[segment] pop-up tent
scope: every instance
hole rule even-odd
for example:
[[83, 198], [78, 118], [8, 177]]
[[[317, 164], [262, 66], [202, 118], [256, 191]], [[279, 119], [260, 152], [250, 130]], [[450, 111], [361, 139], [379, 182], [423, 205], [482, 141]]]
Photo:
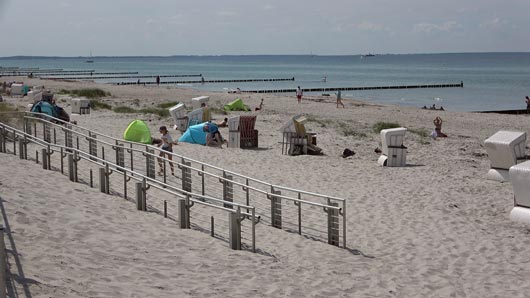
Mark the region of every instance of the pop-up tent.
[[224, 110], [227, 111], [250, 111], [250, 109], [245, 105], [244, 104], [242, 100], [238, 98], [238, 99], [235, 100], [225, 105], [224, 106]]
[[54, 106], [48, 102], [44, 101], [40, 101], [33, 105], [31, 112], [36, 113], [41, 113], [49, 115], [49, 116], [57, 118], [58, 115], [56, 110]]
[[133, 120], [128, 126], [124, 132], [123, 136], [124, 140], [141, 143], [146, 144], [152, 144], [151, 132], [150, 132], [149, 128], [145, 122], [141, 120]]
[[205, 145], [206, 143], [206, 137], [207, 133], [203, 131], [204, 123], [200, 124], [199, 124], [188, 127], [188, 128], [184, 134], [180, 137], [178, 141], [181, 142], [185, 142], [194, 144], [198, 144]]

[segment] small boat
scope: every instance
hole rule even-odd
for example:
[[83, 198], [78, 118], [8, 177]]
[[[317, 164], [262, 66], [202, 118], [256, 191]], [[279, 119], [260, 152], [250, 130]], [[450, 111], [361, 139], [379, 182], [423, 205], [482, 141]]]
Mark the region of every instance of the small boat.
[[93, 57], [92, 56], [92, 52], [90, 52], [90, 55], [85, 62], [86, 63], [94, 63]]

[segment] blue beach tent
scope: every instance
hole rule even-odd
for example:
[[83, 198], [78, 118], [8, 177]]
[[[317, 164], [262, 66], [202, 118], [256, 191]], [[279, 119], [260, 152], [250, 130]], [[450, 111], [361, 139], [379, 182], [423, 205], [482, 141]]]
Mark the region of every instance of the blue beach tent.
[[185, 142], [194, 144], [198, 144], [205, 145], [206, 143], [206, 137], [207, 133], [203, 131], [203, 129], [204, 123], [200, 124], [198, 124], [188, 127], [188, 128], [184, 133], [178, 140], [180, 142]]
[[41, 113], [49, 115], [49, 116], [57, 118], [58, 116], [57, 111], [53, 105], [48, 102], [44, 101], [40, 101], [33, 105], [31, 112], [36, 113]]

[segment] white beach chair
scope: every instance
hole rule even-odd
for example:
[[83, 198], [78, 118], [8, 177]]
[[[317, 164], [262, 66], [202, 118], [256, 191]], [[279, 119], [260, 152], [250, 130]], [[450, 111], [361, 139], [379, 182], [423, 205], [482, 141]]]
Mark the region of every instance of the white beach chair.
[[187, 118], [188, 116], [188, 127], [194, 125], [198, 124], [203, 123], [203, 109], [199, 108], [198, 108], [189, 113], [188, 112]]
[[509, 181], [509, 172], [510, 167], [517, 164], [518, 160], [524, 160], [526, 156], [525, 154], [526, 140], [526, 132], [499, 131], [484, 141], [485, 147], [490, 160], [490, 169], [487, 174], [487, 179], [503, 182]]
[[72, 98], [71, 101], [71, 113], [74, 114], [89, 114], [90, 112], [90, 101], [87, 99]]
[[202, 103], [203, 103], [207, 104], [209, 100], [209, 96], [202, 96], [198, 97], [192, 98], [192, 105], [193, 109], [197, 109], [200, 108]]
[[382, 155], [379, 157], [378, 162], [381, 166], [396, 167], [401, 167], [406, 166], [406, 153], [407, 148], [403, 146], [403, 142], [407, 129], [402, 127], [401, 128], [385, 129], [380, 132], [382, 144]]
[[182, 132], [185, 132], [188, 126], [188, 117], [186, 114], [185, 104], [180, 103], [170, 108], [169, 107], [169, 112], [174, 121], [177, 126], [177, 129]]
[[517, 221], [526, 223], [530, 223], [530, 161], [527, 161], [510, 167], [509, 172], [509, 179], [512, 185], [514, 193], [514, 206], [510, 213], [510, 220]]
[[35, 103], [36, 103], [42, 99], [43, 91], [41, 90], [32, 90], [27, 93], [27, 96], [30, 102]]
[[24, 94], [24, 86], [23, 84], [13, 83], [11, 86], [11, 96], [23, 96]]
[[229, 119], [227, 125], [228, 123], [229, 131], [229, 136], [228, 147], [231, 148], [240, 148], [240, 132], [239, 128], [240, 120], [240, 116], [236, 116]]

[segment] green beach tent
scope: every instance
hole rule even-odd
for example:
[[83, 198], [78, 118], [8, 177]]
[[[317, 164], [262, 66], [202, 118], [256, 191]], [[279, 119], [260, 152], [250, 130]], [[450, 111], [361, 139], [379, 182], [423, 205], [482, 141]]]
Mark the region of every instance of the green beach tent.
[[240, 98], [237, 99], [225, 105], [224, 106], [224, 110], [227, 111], [250, 111], [250, 110], [243, 102]]
[[152, 144], [151, 132], [150, 132], [149, 128], [145, 122], [141, 120], [133, 120], [128, 126], [124, 132], [123, 136], [124, 140], [141, 143], [146, 144]]

